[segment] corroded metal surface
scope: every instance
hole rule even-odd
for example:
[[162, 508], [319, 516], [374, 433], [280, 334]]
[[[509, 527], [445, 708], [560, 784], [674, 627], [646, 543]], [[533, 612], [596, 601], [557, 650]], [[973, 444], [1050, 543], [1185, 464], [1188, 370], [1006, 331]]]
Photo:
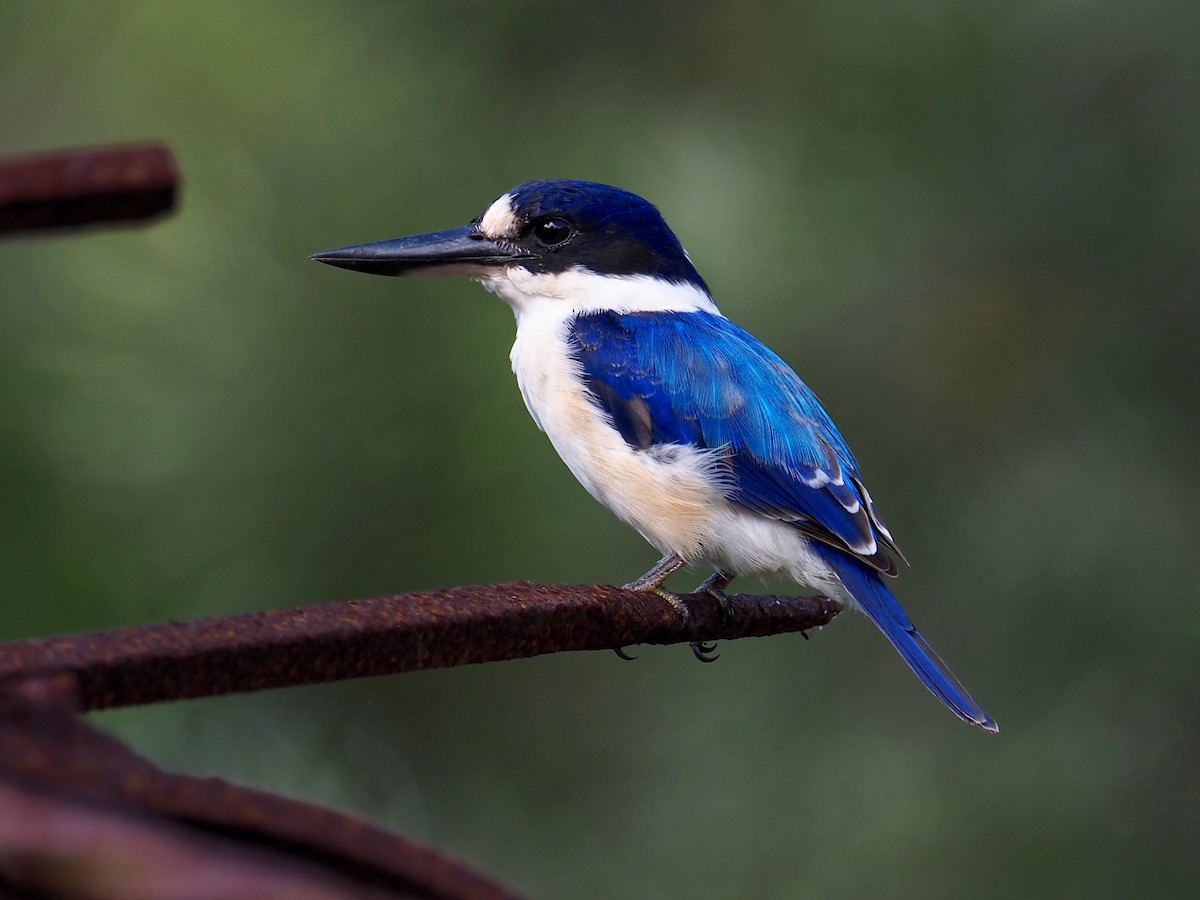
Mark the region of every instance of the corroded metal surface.
[[104, 222], [144, 220], [158, 215], [173, 208], [179, 181], [179, 175], [170, 149], [158, 143], [142, 143], [0, 158], [0, 234], [61, 228]]
[[84, 897], [171, 898], [175, 897], [422, 898], [429, 900], [500, 900], [519, 895], [453, 859], [417, 843], [339, 813], [213, 779], [169, 774], [79, 719], [73, 709], [69, 675], [57, 675], [40, 685], [30, 678], [20, 691], [0, 690], [0, 895]]
[[841, 608], [835, 601], [818, 597], [735, 596], [733, 620], [722, 625], [716, 602], [706, 595], [684, 595], [693, 613], [687, 625], [673, 607], [657, 595], [598, 585], [566, 586], [520, 582], [439, 590], [388, 597], [13, 643], [0, 647], [0, 679], [68, 671], [76, 676], [82, 709], [94, 709], [255, 690], [531, 656], [560, 651], [616, 648], [637, 644], [729, 639], [805, 630], [827, 624]]

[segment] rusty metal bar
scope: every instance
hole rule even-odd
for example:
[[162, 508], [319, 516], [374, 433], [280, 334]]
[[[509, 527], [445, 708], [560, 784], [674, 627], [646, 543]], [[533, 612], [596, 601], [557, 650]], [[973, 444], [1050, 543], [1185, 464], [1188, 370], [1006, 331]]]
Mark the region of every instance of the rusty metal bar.
[[77, 717], [70, 673], [0, 685], [0, 896], [113, 897], [143, 898], [276, 896], [359, 900], [400, 897], [434, 900], [514, 900], [519, 896], [511, 889], [444, 854], [341, 813], [213, 779], [168, 773]]
[[110, 222], [148, 219], [172, 209], [180, 179], [171, 151], [164, 145], [156, 143], [139, 143], [0, 158], [0, 235]]
[[517, 658], [569, 650], [613, 649], [638, 644], [720, 640], [805, 630], [825, 625], [841, 610], [838, 602], [822, 597], [735, 596], [733, 621], [723, 624], [715, 599], [701, 594], [683, 596], [693, 613], [686, 626], [675, 608], [655, 594], [594, 585], [568, 586], [518, 582], [431, 591], [388, 597], [28, 641], [0, 645], [0, 680], [67, 672], [76, 676], [82, 708], [90, 710]]

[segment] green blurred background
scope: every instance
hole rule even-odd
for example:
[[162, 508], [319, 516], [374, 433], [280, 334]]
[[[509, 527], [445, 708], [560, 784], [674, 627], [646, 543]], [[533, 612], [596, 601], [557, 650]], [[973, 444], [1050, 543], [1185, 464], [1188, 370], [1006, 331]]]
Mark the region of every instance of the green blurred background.
[[915, 618], [1002, 727], [994, 738], [960, 724], [925, 692], [866, 620], [847, 614], [808, 643], [795, 636], [722, 644], [719, 664], [699, 666], [685, 648], [643, 648], [636, 664], [588, 653], [97, 715], [156, 761], [342, 806], [449, 850], [542, 897], [1107, 897], [1184, 895], [1195, 887], [1200, 826], [1200, 492], [1197, 339], [1200, 334], [1200, 7], [1195, 2], [481, 3], [8, 3], [0, 5], [0, 154], [155, 137], [172, 145], [187, 181], [178, 215], [150, 227], [0, 243], [0, 638], [18, 638], [487, 581], [621, 582], [643, 572], [656, 554], [581, 490], [528, 419], [506, 363], [514, 325], [507, 307], [469, 283], [367, 279], [307, 262], [315, 250], [464, 223], [510, 186], [535, 177], [578, 177], [620, 184], [659, 203], [729, 315], [770, 342], [822, 396], [855, 448], [870, 487], [913, 564], [896, 587]]

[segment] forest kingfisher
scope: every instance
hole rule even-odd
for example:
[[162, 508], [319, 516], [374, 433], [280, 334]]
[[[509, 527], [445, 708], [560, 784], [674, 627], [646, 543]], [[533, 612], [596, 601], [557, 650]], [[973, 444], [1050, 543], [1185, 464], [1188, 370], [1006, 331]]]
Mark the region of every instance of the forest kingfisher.
[[[659, 593], [687, 615], [684, 603], [662, 584], [685, 564], [713, 568], [700, 588], [729, 608], [725, 589], [737, 575], [780, 573], [856, 606], [876, 624], [927, 688], [961, 718], [993, 733], [998, 727], [927, 643], [884, 582], [903, 556], [873, 504], [848, 445], [813, 392], [780, 357], [720, 313], [704, 280], [655, 206], [629, 191], [587, 181], [549, 180], [525, 183], [504, 194], [464, 227], [323, 251], [310, 257], [325, 264], [379, 275], [467, 275], [510, 304], [518, 325], [510, 362], [532, 418], [582, 485], [663, 554], [661, 561], [626, 588]], [[692, 645], [703, 660], [710, 647]]]

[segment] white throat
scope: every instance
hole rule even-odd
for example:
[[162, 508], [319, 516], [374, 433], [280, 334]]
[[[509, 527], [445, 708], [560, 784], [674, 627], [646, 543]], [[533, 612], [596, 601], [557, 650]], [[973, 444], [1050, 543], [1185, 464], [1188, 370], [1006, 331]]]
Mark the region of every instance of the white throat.
[[533, 273], [522, 267], [514, 266], [478, 278], [484, 287], [504, 300], [514, 311], [520, 324], [525, 315], [532, 314], [564, 320], [582, 313], [601, 312], [629, 313], [634, 312], [706, 312], [721, 315], [714, 302], [707, 292], [690, 283], [674, 283], [644, 275], [615, 276], [597, 274], [578, 267], [561, 273]]

